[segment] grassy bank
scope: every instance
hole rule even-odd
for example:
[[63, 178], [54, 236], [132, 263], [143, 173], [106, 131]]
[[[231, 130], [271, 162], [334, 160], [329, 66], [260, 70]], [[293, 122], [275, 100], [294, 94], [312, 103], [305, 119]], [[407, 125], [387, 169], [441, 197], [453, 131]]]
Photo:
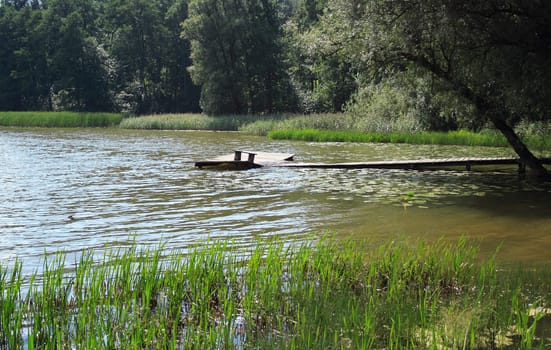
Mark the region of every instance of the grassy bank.
[[344, 122], [344, 118], [342, 114], [318, 114], [305, 116], [284, 114], [280, 115], [241, 115], [209, 116], [202, 114], [157, 114], [124, 119], [120, 126], [122, 128], [134, 129], [175, 130], [202, 130], [225, 131], [240, 131], [248, 134], [264, 136], [270, 131], [279, 129], [300, 128], [315, 128], [339, 130], [350, 128], [349, 122]]
[[[496, 131], [488, 130], [481, 132], [458, 131], [446, 132], [433, 132], [421, 131], [403, 132], [404, 126], [399, 126], [399, 131], [387, 130], [383, 132], [375, 132], [361, 128], [362, 123], [345, 114], [279, 115], [237, 115], [212, 117], [202, 114], [164, 114], [127, 118], [123, 118], [121, 114], [103, 113], [43, 112], [0, 112], [0, 126], [39, 127], [105, 127], [116, 126], [127, 129], [162, 130], [193, 130], [238, 131], [248, 134], [266, 136], [272, 139], [282, 139], [318, 142], [371, 142], [484, 146], [504, 147], [508, 145], [504, 137]], [[530, 148], [539, 153], [551, 150], [551, 126], [547, 123], [524, 123], [518, 127], [517, 131]]]
[[[504, 136], [493, 131], [477, 132], [472, 132], [464, 130], [444, 132], [389, 133], [369, 132], [324, 130], [314, 129], [292, 129], [290, 130], [276, 130], [268, 132], [267, 137], [271, 139], [286, 140], [295, 140], [315, 142], [359, 142], [390, 143], [425, 144], [479, 146], [502, 147], [510, 147]], [[551, 136], [545, 137], [530, 135], [524, 135], [523, 139], [527, 146], [536, 151], [551, 151]]]
[[222, 116], [214, 117], [201, 114], [161, 114], [157, 115], [151, 115], [124, 119], [120, 125], [121, 128], [130, 129], [161, 130], [201, 130], [224, 131], [238, 131], [243, 126], [269, 117], [260, 116], [240, 115]]
[[401, 133], [382, 133], [347, 131], [337, 131], [313, 129], [302, 129], [298, 130], [276, 130], [268, 133], [268, 137], [272, 139], [285, 139], [320, 142], [368, 142], [391, 143], [432, 144], [483, 146], [496, 146], [498, 147], [507, 146], [507, 142], [504, 137], [495, 133], [476, 133], [465, 131], [437, 132]]
[[117, 126], [123, 118], [122, 114], [112, 113], [98, 113], [60, 112], [0, 112], [0, 126], [21, 127], [107, 127]]
[[[504, 137], [496, 131], [488, 130], [481, 132], [470, 132], [465, 130], [446, 132], [432, 132], [424, 131], [402, 132], [389, 130], [385, 132], [373, 132], [359, 128], [360, 122], [345, 114], [280, 115], [264, 115], [260, 116], [240, 115], [213, 117], [199, 114], [167, 115], [153, 115], [126, 119], [120, 124], [121, 128], [142, 129], [240, 131], [247, 134], [267, 136], [272, 139], [278, 139], [297, 140], [315, 142], [370, 142], [457, 145], [505, 147], [509, 146]], [[548, 125], [528, 124], [524, 123], [517, 131], [533, 150], [541, 152], [551, 150], [551, 132]]]
[[453, 244], [440, 243], [411, 246], [396, 243], [374, 248], [362, 242], [340, 242], [325, 240], [315, 246], [306, 244], [292, 249], [284, 243], [260, 243], [249, 251], [238, 252], [222, 242], [186, 253], [167, 252], [162, 248], [151, 250], [128, 249], [107, 251], [102, 259], [93, 259], [93, 252], [85, 253], [74, 266], [61, 254], [48, 258], [41, 270], [27, 282], [23, 280], [20, 263], [10, 270], [2, 268], [0, 275], [0, 347], [20, 348], [26, 340], [29, 349], [43, 348], [164, 349], [383, 349], [497, 348], [514, 349], [545, 348], [551, 344], [549, 325], [542, 327], [549, 319], [551, 273], [549, 269], [499, 267], [493, 259], [479, 260], [476, 248], [463, 241]]

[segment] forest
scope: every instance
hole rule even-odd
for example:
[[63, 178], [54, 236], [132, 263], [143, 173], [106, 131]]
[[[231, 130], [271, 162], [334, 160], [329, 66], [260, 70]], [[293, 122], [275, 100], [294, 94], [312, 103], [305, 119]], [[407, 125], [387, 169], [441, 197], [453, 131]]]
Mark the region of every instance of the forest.
[[329, 2], [322, 0], [131, 0], [1, 0], [0, 5], [0, 110], [39, 110], [122, 111], [136, 114], [203, 111], [209, 114], [236, 114], [278, 112], [328, 112], [363, 109], [367, 113], [392, 107], [396, 115], [414, 113], [433, 129], [476, 126], [477, 121], [471, 117], [474, 107], [489, 109], [499, 105], [513, 118], [545, 118], [549, 109], [551, 34], [551, 6], [541, 0], [472, 2], [454, 1], [341, 0]]
[[551, 102], [551, 3], [538, 0], [501, 0], [479, 1], [439, 0], [174, 0], [0, 0], [0, 111], [85, 111], [122, 112], [132, 115], [184, 112], [202, 112], [210, 115], [345, 112], [353, 117], [379, 120], [383, 126], [397, 121], [413, 129], [448, 131], [462, 128], [476, 130], [489, 125], [500, 131], [519, 155], [534, 169], [543, 169], [520, 141], [512, 128], [521, 121], [548, 121]]

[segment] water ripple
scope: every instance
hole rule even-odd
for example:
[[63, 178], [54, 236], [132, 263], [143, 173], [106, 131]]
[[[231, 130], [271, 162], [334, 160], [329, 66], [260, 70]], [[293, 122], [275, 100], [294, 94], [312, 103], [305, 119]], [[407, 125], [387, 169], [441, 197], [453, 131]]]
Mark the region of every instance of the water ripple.
[[[534, 183], [519, 178], [510, 170], [476, 172], [452, 171], [353, 170], [264, 168], [238, 172], [204, 171], [193, 168], [193, 160], [213, 157], [241, 147], [263, 151], [296, 153], [299, 160], [331, 162], [394, 159], [445, 156], [506, 156], [508, 151], [502, 149], [396, 145], [314, 144], [273, 141], [231, 133], [146, 132], [113, 130], [11, 130], [0, 130], [0, 162], [5, 165], [0, 175], [0, 262], [18, 257], [31, 260], [30, 269], [39, 265], [38, 258], [46, 251], [64, 250], [74, 252], [87, 248], [123, 245], [132, 240], [148, 245], [164, 241], [172, 247], [179, 248], [217, 238], [230, 239], [242, 246], [253, 245], [256, 239], [277, 236], [301, 239], [314, 232], [343, 230], [357, 234], [386, 236], [390, 233], [409, 231], [436, 236], [435, 226], [447, 232], [462, 229], [464, 233], [480, 235], [483, 229], [493, 233], [495, 227], [507, 227], [510, 223], [500, 213], [523, 220], [530, 218], [538, 231], [529, 234], [539, 246], [526, 245], [522, 254], [533, 254], [551, 247], [550, 237], [551, 217], [548, 211], [551, 188], [548, 184]], [[444, 225], [462, 216], [469, 217], [474, 227], [458, 222], [451, 227]], [[523, 229], [517, 236], [527, 237]], [[436, 224], [435, 217], [443, 217]]]

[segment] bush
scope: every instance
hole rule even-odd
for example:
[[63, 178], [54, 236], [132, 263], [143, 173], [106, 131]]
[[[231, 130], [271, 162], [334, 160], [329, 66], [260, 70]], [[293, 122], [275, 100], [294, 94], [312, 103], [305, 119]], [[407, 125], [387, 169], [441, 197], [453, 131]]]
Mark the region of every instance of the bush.
[[353, 116], [359, 129], [371, 132], [401, 132], [436, 131], [449, 131], [461, 128], [474, 129], [480, 129], [480, 119], [473, 117], [474, 108], [460, 98], [451, 93], [447, 93], [444, 87], [439, 89], [434, 86], [435, 82], [430, 77], [420, 78], [414, 78], [406, 71], [393, 77], [377, 82], [370, 82], [361, 87], [353, 96], [347, 105], [345, 111]]

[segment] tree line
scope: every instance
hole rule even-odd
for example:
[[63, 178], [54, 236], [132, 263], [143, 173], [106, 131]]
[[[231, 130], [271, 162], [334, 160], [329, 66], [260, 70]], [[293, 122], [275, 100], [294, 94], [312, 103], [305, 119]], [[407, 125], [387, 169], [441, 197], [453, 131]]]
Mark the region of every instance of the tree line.
[[465, 127], [476, 129], [489, 123], [504, 134], [518, 154], [543, 171], [512, 129], [519, 120], [549, 120], [551, 101], [551, 2], [538, 0], [499, 0], [477, 1], [440, 0], [58, 0], [0, 0], [0, 110], [50, 110], [121, 111], [139, 114], [148, 113], [201, 111], [211, 114], [237, 114], [291, 112], [329, 112], [346, 110], [360, 118], [382, 116], [383, 124], [393, 118], [409, 118], [424, 129], [443, 130]]
[[0, 110], [62, 110], [85, 111], [122, 111], [136, 113], [198, 111], [200, 88], [192, 82], [186, 68], [191, 65], [189, 42], [181, 37], [181, 23], [187, 16], [187, 2], [178, 0], [30, 0], [1, 0], [0, 8]]

